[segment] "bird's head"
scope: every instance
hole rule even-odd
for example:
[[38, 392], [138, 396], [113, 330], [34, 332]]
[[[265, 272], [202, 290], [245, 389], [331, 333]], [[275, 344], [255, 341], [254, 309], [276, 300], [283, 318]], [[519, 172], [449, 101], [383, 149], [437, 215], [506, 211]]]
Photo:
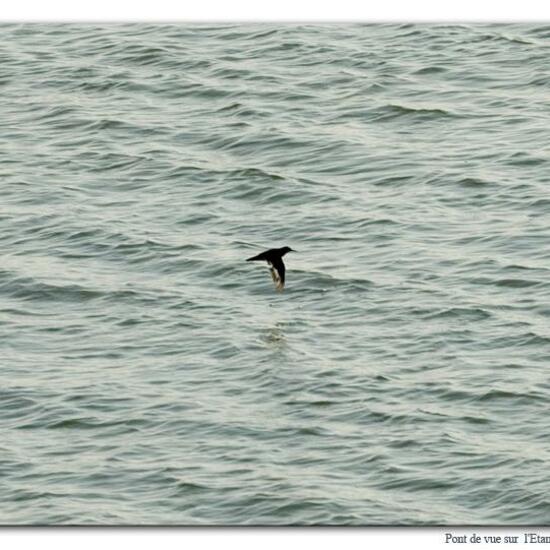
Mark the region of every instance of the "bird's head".
[[296, 252], [296, 251], [287, 246], [286, 246], [281, 249], [281, 254], [284, 255], [289, 252]]

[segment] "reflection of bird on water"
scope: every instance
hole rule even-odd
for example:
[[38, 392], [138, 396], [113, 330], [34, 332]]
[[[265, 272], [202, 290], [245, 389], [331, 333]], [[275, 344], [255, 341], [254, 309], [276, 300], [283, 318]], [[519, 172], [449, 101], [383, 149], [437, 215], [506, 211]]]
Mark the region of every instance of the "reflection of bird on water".
[[276, 249], [270, 249], [246, 260], [247, 261], [265, 261], [269, 264], [272, 277], [278, 291], [282, 291], [284, 289], [285, 279], [285, 266], [283, 262], [282, 257], [287, 253], [294, 250], [287, 246]]
[[276, 323], [275, 325], [269, 328], [263, 330], [263, 338], [266, 343], [271, 347], [281, 348], [286, 347], [287, 341], [286, 343], [285, 328], [284, 323]]

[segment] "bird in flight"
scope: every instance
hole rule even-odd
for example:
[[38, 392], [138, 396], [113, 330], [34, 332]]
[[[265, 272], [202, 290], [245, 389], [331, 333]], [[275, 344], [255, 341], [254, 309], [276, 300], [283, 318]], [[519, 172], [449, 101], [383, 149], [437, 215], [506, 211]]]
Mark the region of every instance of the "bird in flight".
[[246, 260], [247, 261], [267, 261], [270, 267], [272, 278], [275, 284], [276, 290], [281, 291], [284, 289], [285, 279], [285, 266], [283, 262], [282, 257], [289, 252], [296, 252], [286, 245], [285, 247], [275, 249], [270, 249]]

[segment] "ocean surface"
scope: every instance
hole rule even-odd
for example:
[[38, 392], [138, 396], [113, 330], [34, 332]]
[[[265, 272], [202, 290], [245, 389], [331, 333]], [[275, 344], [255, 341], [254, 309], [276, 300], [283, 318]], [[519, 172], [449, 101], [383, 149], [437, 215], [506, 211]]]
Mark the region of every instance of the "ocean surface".
[[[1, 24], [0, 30], [0, 523], [15, 525], [451, 525], [550, 524], [550, 26], [539, 24], [68, 24]], [[286, 255], [287, 289], [277, 294], [266, 265], [244, 261], [265, 249], [287, 245], [299, 251]]]

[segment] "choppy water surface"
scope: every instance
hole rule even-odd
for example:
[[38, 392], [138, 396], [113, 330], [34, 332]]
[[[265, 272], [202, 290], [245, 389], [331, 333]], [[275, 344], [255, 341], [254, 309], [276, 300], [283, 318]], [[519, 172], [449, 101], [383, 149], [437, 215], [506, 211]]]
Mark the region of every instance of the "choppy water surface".
[[[548, 189], [550, 166], [550, 27], [538, 25], [235, 25], [5, 24], [0, 27], [0, 250], [0, 432], [0, 521], [11, 524], [518, 524], [550, 522], [549, 364], [550, 360], [550, 200]], [[276, 294], [266, 266], [243, 262], [265, 248], [285, 245], [300, 251], [287, 256], [287, 290]]]

